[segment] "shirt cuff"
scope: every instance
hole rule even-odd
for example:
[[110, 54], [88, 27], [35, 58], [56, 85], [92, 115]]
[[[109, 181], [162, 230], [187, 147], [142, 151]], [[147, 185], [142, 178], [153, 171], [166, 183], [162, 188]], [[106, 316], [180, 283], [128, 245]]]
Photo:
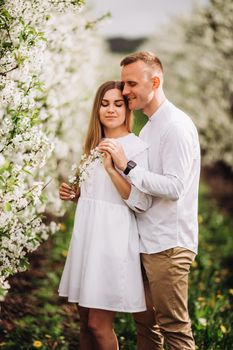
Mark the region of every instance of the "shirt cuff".
[[136, 208], [138, 204], [140, 201], [140, 192], [133, 184], [131, 187], [131, 191], [129, 196], [127, 200], [124, 200], [125, 203], [134, 211], [138, 212], [139, 213], [143, 211], [137, 208]]
[[133, 185], [131, 187], [131, 191], [128, 199], [123, 201], [135, 212], [140, 213], [145, 211], [151, 206], [152, 202], [152, 197], [142, 192], [137, 188]]
[[131, 184], [135, 186], [140, 189], [141, 187], [143, 177], [143, 173], [146, 170], [137, 165], [136, 167], [131, 170], [127, 176]]

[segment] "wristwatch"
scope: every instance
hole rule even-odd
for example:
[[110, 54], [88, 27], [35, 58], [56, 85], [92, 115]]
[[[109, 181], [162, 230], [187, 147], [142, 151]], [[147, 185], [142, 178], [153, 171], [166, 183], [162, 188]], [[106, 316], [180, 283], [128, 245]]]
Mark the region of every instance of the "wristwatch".
[[128, 175], [131, 170], [137, 165], [134, 161], [130, 160], [129, 162], [128, 160], [127, 166], [124, 170], [123, 173], [126, 175]]

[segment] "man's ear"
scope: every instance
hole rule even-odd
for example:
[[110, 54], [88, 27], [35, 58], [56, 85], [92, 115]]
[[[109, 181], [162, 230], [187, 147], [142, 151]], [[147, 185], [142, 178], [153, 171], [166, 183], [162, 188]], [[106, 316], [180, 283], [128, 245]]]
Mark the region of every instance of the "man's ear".
[[153, 88], [157, 88], [156, 89], [160, 86], [160, 78], [158, 76], [154, 76], [152, 79], [153, 84]]

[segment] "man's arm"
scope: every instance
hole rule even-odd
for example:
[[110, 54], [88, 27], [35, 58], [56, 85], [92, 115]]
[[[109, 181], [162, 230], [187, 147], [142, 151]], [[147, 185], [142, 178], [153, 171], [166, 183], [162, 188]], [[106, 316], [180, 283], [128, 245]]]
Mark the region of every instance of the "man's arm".
[[[129, 176], [127, 176], [128, 179], [131, 183], [131, 191], [128, 199], [126, 200], [125, 201], [128, 206], [133, 210], [138, 213], [144, 212], [150, 208], [152, 204], [152, 196], [138, 189], [130, 180]], [[136, 155], [133, 159], [134, 163], [135, 161], [138, 167], [139, 166], [146, 170], [148, 169], [148, 149], [147, 149], [142, 152]], [[129, 171], [129, 175], [130, 173], [133, 169]]]
[[[110, 164], [109, 162], [108, 166], [104, 165], [118, 191], [128, 206], [134, 211], [139, 213], [147, 210], [152, 204], [152, 200], [151, 196], [139, 190], [138, 188], [131, 184], [131, 182], [126, 180], [126, 176], [119, 173], [112, 164], [112, 159]], [[98, 146], [100, 150], [107, 153], [106, 151], [109, 150], [108, 154], [114, 150], [114, 158], [123, 156], [124, 161], [122, 163], [122, 168], [124, 168], [124, 163], [128, 164], [127, 163], [127, 159], [124, 152], [123, 148], [113, 140], [108, 140], [110, 141], [107, 145], [102, 143]], [[146, 149], [135, 156], [133, 160], [145, 169], [148, 169], [148, 150]], [[124, 194], [121, 192], [124, 187]], [[116, 167], [120, 170], [120, 166]], [[109, 170], [107, 169], [109, 165]]]
[[[166, 198], [172, 200], [178, 200], [184, 191], [184, 186], [187, 176], [189, 176], [194, 156], [192, 137], [189, 130], [186, 130], [178, 125], [174, 124], [167, 132], [163, 139], [161, 146], [161, 150], [162, 168], [163, 174], [157, 174], [147, 170], [142, 167], [138, 166], [131, 170], [128, 177], [133, 185], [143, 192], [153, 196]], [[102, 144], [102, 147], [107, 147], [110, 151], [114, 162], [119, 169], [123, 170], [127, 163], [127, 159], [122, 148], [115, 146], [113, 152], [111, 149], [110, 140], [108, 140], [107, 144]]]
[[172, 200], [178, 200], [183, 192], [184, 186], [183, 182], [176, 177], [171, 175], [160, 175], [146, 170], [138, 166], [133, 169], [131, 173], [128, 177], [130, 178], [132, 184], [136, 187], [143, 192], [151, 195], [155, 197], [161, 197]]

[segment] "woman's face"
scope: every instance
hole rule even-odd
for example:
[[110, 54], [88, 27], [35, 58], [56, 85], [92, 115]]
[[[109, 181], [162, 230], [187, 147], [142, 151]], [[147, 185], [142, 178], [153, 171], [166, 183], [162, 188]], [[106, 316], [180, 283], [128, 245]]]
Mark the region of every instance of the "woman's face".
[[118, 89], [112, 89], [107, 91], [103, 97], [101, 105], [99, 112], [100, 121], [106, 130], [109, 129], [113, 129], [120, 128], [124, 125], [126, 116], [126, 107], [124, 99], [122, 94], [120, 90]]

